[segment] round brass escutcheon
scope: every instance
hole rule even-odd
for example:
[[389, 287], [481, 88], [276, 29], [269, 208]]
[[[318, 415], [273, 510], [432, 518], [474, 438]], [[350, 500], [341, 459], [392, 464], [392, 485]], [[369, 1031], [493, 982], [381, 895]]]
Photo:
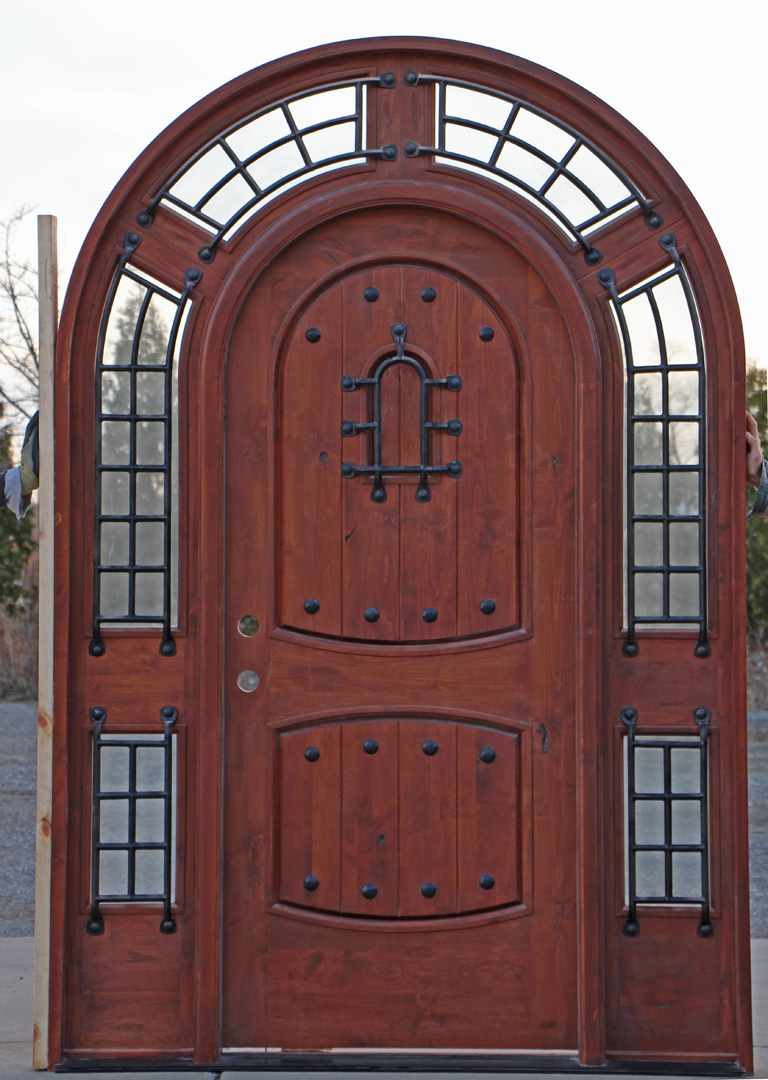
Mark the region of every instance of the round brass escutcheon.
[[238, 630], [242, 637], [253, 637], [259, 630], [259, 621], [255, 616], [249, 615], [244, 615], [238, 622]]
[[259, 677], [253, 670], [245, 670], [240, 672], [237, 678], [237, 684], [240, 690], [246, 693], [253, 693], [258, 687], [260, 682]]

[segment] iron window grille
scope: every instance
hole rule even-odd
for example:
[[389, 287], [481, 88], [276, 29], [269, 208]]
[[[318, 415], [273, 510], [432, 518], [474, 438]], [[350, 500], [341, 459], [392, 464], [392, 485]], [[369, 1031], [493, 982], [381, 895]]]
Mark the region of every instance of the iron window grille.
[[[645, 282], [620, 293], [612, 269], [599, 270], [598, 279], [607, 290], [621, 339], [625, 364], [625, 409], [626, 617], [627, 635], [623, 647], [624, 656], [638, 656], [637, 628], [695, 628], [699, 634], [693, 650], [700, 659], [711, 655], [707, 636], [706, 497], [706, 375], [703, 339], [695, 299], [672, 233], [664, 233], [658, 242], [671, 259], [671, 265]], [[685, 333], [690, 344], [681, 363], [670, 347], [673, 328], [662, 314], [661, 291], [667, 283], [676, 283], [681, 298], [679, 326], [687, 320]], [[653, 356], [642, 350], [635, 310], [638, 301], [652, 326]], [[626, 315], [633, 305], [634, 332]]]
[[570, 125], [524, 100], [475, 83], [408, 71], [405, 76], [407, 85], [436, 84], [436, 146], [423, 146], [411, 141], [404, 146], [405, 156], [434, 155], [436, 160], [487, 173], [537, 203], [583, 250], [588, 265], [596, 265], [603, 257], [587, 236], [604, 223], [634, 208], [640, 208], [648, 228], [659, 228], [663, 219], [623, 170], [592, 141]]
[[[626, 799], [627, 821], [628, 915], [622, 930], [629, 937], [639, 935], [638, 905], [688, 905], [701, 907], [701, 918], [696, 931], [700, 937], [712, 937], [714, 930], [710, 918], [708, 777], [708, 744], [710, 713], [706, 708], [694, 708], [693, 717], [698, 729], [698, 736], [638, 735], [636, 731], [638, 714], [634, 708], [623, 708], [620, 715], [627, 730], [627, 786]], [[638, 888], [638, 857], [646, 853], [663, 860], [664, 888], [645, 895]], [[651, 837], [652, 842], [638, 842], [638, 808], [656, 806], [662, 808], [663, 826], [659, 835]], [[696, 811], [698, 842], [683, 842], [675, 837], [678, 810], [690, 806]], [[650, 751], [661, 757], [661, 785], [646, 781], [638, 780], [638, 755]], [[678, 876], [684, 876], [675, 860], [692, 855], [692, 861], [700, 870], [694, 875], [701, 888], [695, 896], [677, 889]], [[696, 780], [684, 777], [682, 768], [676, 775], [674, 754], [697, 755]]]
[[331, 83], [273, 102], [218, 134], [179, 168], [136, 218], [141, 226], [150, 227], [159, 204], [167, 204], [213, 235], [198, 253], [202, 261], [210, 263], [220, 242], [270, 197], [313, 173], [365, 162], [369, 158], [397, 159], [396, 146], [373, 148], [366, 146], [366, 97], [369, 86], [389, 88], [395, 85], [395, 75], [389, 72], [379, 76]]
[[[102, 315], [97, 346], [95, 392], [96, 434], [95, 439], [96, 475], [93, 602], [93, 634], [88, 651], [93, 655], [102, 655], [106, 648], [101, 629], [105, 626], [159, 625], [162, 630], [161, 655], [175, 655], [175, 643], [172, 636], [172, 561], [174, 366], [178, 338], [190, 292], [202, 275], [198, 269], [187, 270], [181, 292], [172, 291], [133, 268], [129, 261], [141, 241], [136, 233], [126, 235], [123, 255], [113, 278]], [[115, 306], [119, 288], [129, 282], [138, 288], [123, 310]], [[121, 334], [111, 356], [105, 355], [108, 332], [116, 319]], [[154, 313], [161, 302], [170, 313], [170, 326], [162, 326]]]
[[[103, 934], [104, 922], [101, 907], [102, 903], [163, 903], [163, 912], [159, 929], [167, 935], [176, 931], [176, 923], [171, 914], [173, 859], [174, 768], [172, 731], [178, 715], [175, 707], [168, 706], [160, 709], [163, 736], [151, 734], [104, 735], [103, 728], [106, 718], [106, 708], [91, 707], [90, 716], [93, 728], [92, 775], [92, 825], [90, 914], [87, 924], [88, 933]], [[137, 856], [158, 851], [162, 859], [162, 890], [140, 891], [137, 870]], [[148, 779], [139, 775], [144, 764], [137, 756], [143, 751], [163, 755], [162, 784], [156, 787], [151, 768]], [[125, 866], [124, 889], [103, 890], [102, 883], [110, 878], [104, 862], [112, 855]], [[143, 811], [162, 803], [161, 839], [146, 839], [141, 827], [147, 828]], [[128, 764], [110, 777], [104, 767], [104, 757], [124, 750], [122, 765]], [[105, 825], [115, 827], [115, 816], [118, 820], [118, 832], [124, 826], [124, 838], [117, 840], [104, 840]], [[152, 814], [147, 814], [150, 835], [156, 836]], [[109, 803], [117, 812], [108, 819], [104, 808]], [[153, 883], [157, 876], [150, 869], [148, 876]]]

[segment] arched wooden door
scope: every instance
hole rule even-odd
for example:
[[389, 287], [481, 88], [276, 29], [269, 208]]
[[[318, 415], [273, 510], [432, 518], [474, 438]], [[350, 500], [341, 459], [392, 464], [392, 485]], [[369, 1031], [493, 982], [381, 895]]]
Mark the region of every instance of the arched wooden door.
[[113, 192], [84, 245], [64, 305], [57, 351], [55, 751], [50, 959], [41, 940], [38, 965], [37, 1050], [55, 1064], [285, 1068], [457, 1066], [468, 1069], [662, 1063], [735, 1072], [751, 1065], [744, 658], [743, 355], [735, 296], [715, 238], [683, 182], [638, 131], [582, 89], [517, 57], [462, 43], [400, 38], [333, 44], [252, 71], [193, 107], [147, 149]]
[[[224, 1046], [228, 1048], [574, 1049], [577, 1045], [575, 568], [576, 380], [568, 327], [548, 286], [518, 251], [479, 224], [436, 209], [403, 205], [358, 211], [306, 230], [256, 280], [239, 311], [229, 347], [227, 375], [227, 648], [225, 804]], [[237, 625], [248, 615], [259, 616], [259, 631], [245, 637]], [[550, 468], [534, 470], [534, 462], [548, 456]]]

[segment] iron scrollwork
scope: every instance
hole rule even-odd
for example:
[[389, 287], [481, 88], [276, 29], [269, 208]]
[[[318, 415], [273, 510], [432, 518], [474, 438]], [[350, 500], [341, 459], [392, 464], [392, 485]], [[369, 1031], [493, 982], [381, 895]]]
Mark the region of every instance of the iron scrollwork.
[[[440, 387], [456, 393], [462, 389], [462, 378], [456, 374], [439, 379], [429, 378], [426, 368], [418, 359], [405, 355], [406, 324], [396, 323], [390, 326], [396, 349], [395, 355], [385, 358], [378, 366], [371, 378], [341, 377], [342, 392], [351, 392], [363, 387], [371, 387], [373, 399], [372, 420], [364, 422], [342, 420], [341, 431], [342, 437], [352, 437], [369, 430], [373, 437], [373, 464], [359, 465], [349, 462], [342, 462], [341, 471], [343, 478], [352, 478], [359, 475], [373, 476], [371, 499], [376, 502], [386, 502], [387, 495], [383, 477], [417, 473], [419, 478], [415, 498], [422, 503], [431, 500], [428, 476], [443, 473], [457, 480], [462, 474], [461, 461], [453, 460], [444, 465], [429, 464], [429, 431], [442, 431], [453, 436], [459, 436], [463, 430], [461, 421], [456, 417], [439, 423], [429, 419], [429, 387]], [[418, 373], [420, 385], [420, 410], [419, 433], [420, 460], [418, 465], [385, 465], [382, 460], [382, 421], [381, 388], [382, 378], [387, 370], [398, 364], [406, 365]]]

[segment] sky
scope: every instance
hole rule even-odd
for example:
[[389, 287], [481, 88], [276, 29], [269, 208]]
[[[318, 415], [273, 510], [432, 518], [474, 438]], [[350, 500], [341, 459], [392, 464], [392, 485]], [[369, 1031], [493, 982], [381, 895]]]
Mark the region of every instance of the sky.
[[[652, 5], [543, 0], [535, 4], [493, 0], [429, 3], [399, 0], [376, 3], [347, 0], [261, 4], [239, 0], [156, 0], [138, 5], [104, 0], [31, 0], [1, 5], [0, 32], [0, 220], [24, 205], [57, 217], [62, 294], [85, 234], [110, 190], [146, 145], [185, 109], [229, 79], [280, 56], [326, 42], [379, 35], [406, 34], [451, 38], [493, 46], [558, 71], [607, 101], [653, 141], [687, 183], [712, 224], [728, 262], [742, 310], [748, 356], [768, 366], [768, 332], [762, 314], [761, 232], [754, 215], [764, 204], [763, 184], [766, 173], [764, 31], [760, 6], [751, 1], [672, 0]], [[36, 260], [34, 213], [17, 235], [20, 255]]]

